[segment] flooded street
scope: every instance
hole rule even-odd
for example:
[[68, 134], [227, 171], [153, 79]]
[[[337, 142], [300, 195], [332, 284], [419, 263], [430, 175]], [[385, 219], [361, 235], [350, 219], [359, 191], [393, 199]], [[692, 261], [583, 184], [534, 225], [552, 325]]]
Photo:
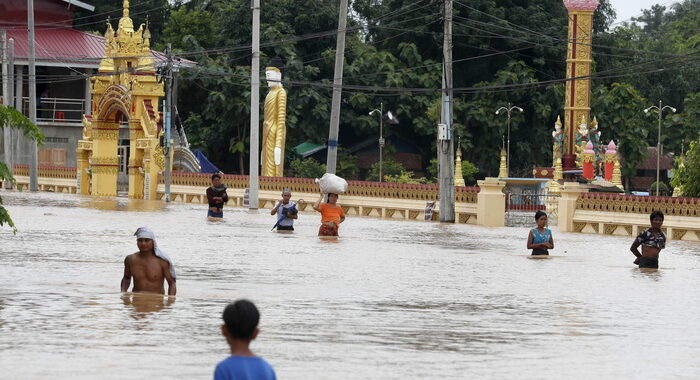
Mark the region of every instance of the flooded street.
[[[526, 248], [527, 228], [491, 228], [348, 217], [338, 242], [317, 239], [319, 215], [301, 213], [294, 234], [280, 234], [269, 231], [276, 219], [266, 209], [254, 214], [242, 209], [225, 209], [225, 223], [206, 222], [206, 205], [103, 199], [57, 194], [0, 192], [19, 230], [15, 236], [8, 228], [0, 229], [0, 379], [210, 379], [216, 364], [228, 355], [228, 346], [220, 334], [221, 314], [226, 303], [242, 297], [255, 301], [261, 313], [261, 332], [251, 349], [271, 362], [279, 379], [404, 379], [413, 378], [544, 379], [599, 378], [696, 379], [700, 373], [700, 244], [670, 241], [662, 252], [659, 271], [643, 272], [632, 265], [631, 238], [554, 233], [555, 247], [552, 259], [528, 259]], [[142, 224], [154, 228], [159, 246], [173, 258], [178, 275], [176, 301], [169, 303], [159, 296], [124, 296], [119, 292], [125, 256], [138, 250], [133, 232]]]

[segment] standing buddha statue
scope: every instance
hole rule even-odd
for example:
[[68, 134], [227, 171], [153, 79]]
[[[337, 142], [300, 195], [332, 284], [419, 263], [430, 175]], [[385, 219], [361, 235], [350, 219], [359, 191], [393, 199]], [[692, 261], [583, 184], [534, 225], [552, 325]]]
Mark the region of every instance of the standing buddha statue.
[[279, 177], [283, 176], [284, 164], [284, 155], [286, 135], [286, 109], [287, 95], [285, 90], [282, 85], [282, 74], [283, 62], [280, 58], [276, 57], [271, 60], [270, 64], [266, 69], [266, 78], [270, 90], [265, 99], [264, 106], [263, 138], [261, 159], [262, 169], [262, 176], [268, 176]]

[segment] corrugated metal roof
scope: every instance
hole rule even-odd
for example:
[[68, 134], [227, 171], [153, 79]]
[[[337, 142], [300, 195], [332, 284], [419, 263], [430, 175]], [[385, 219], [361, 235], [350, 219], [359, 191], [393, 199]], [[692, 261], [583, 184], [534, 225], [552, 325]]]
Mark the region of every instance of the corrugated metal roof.
[[[69, 28], [60, 28], [56, 29], [36, 29], [35, 34], [35, 54], [37, 66], [58, 66], [91, 67], [97, 69], [104, 54], [105, 37], [100, 36]], [[15, 39], [15, 60], [19, 63], [25, 63], [28, 59], [27, 31], [9, 29], [6, 37]], [[158, 65], [165, 60], [164, 54], [151, 50], [151, 54]], [[183, 59], [183, 65], [191, 65], [195, 62]]]
[[[37, 65], [44, 63], [52, 63], [52, 67], [57, 63], [65, 63], [69, 66], [74, 63], [87, 64], [97, 68], [101, 59], [104, 55], [104, 37], [91, 34], [73, 29], [51, 29], [43, 30], [38, 28], [35, 32], [35, 54]], [[7, 30], [7, 36], [15, 40], [15, 61], [27, 61], [28, 57], [27, 30]]]

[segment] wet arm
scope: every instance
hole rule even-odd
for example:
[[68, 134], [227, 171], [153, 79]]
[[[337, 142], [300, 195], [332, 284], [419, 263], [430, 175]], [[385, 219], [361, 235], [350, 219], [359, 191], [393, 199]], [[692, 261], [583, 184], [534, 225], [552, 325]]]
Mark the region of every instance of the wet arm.
[[534, 249], [538, 248], [538, 244], [533, 244], [532, 242], [533, 238], [533, 234], [532, 231], [530, 231], [528, 236], [527, 243], [527, 249]]
[[323, 195], [321, 192], [319, 199], [312, 205], [313, 209], [319, 212], [323, 211], [322, 210], [321, 207], [321, 203], [323, 199]]
[[164, 262], [163, 265], [164, 276], [168, 284], [168, 295], [171, 296], [175, 296], [176, 294], [176, 280], [172, 276], [169, 269], [170, 264], [168, 262]]
[[635, 240], [632, 245], [631, 244], [630, 250], [637, 258], [641, 257], [642, 255], [637, 248], [642, 244], [636, 240]]
[[282, 201], [278, 201], [277, 205], [272, 209], [270, 213], [271, 215], [275, 215], [277, 212], [282, 203], [280, 202]]
[[553, 238], [550, 234], [550, 238], [548, 244], [548, 249], [554, 249], [554, 245]]
[[228, 202], [229, 198], [227, 193], [226, 192], [225, 190], [223, 193], [222, 200], [224, 203]]
[[124, 261], [124, 274], [121, 283], [121, 292], [128, 292], [129, 287], [131, 283], [131, 278], [132, 276], [130, 272], [129, 261], [129, 257], [127, 257]]

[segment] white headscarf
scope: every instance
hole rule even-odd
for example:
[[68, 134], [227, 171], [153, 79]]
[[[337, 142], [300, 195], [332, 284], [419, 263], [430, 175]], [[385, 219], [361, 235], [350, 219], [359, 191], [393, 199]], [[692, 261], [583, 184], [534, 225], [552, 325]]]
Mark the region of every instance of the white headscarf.
[[175, 281], [176, 276], [174, 266], [172, 261], [168, 255], [160, 249], [158, 247], [156, 241], [154, 232], [148, 227], [139, 227], [134, 235], [138, 238], [152, 239], [154, 247], [154, 252], [156, 256], [168, 262], [169, 264], [169, 270], [172, 277]]

